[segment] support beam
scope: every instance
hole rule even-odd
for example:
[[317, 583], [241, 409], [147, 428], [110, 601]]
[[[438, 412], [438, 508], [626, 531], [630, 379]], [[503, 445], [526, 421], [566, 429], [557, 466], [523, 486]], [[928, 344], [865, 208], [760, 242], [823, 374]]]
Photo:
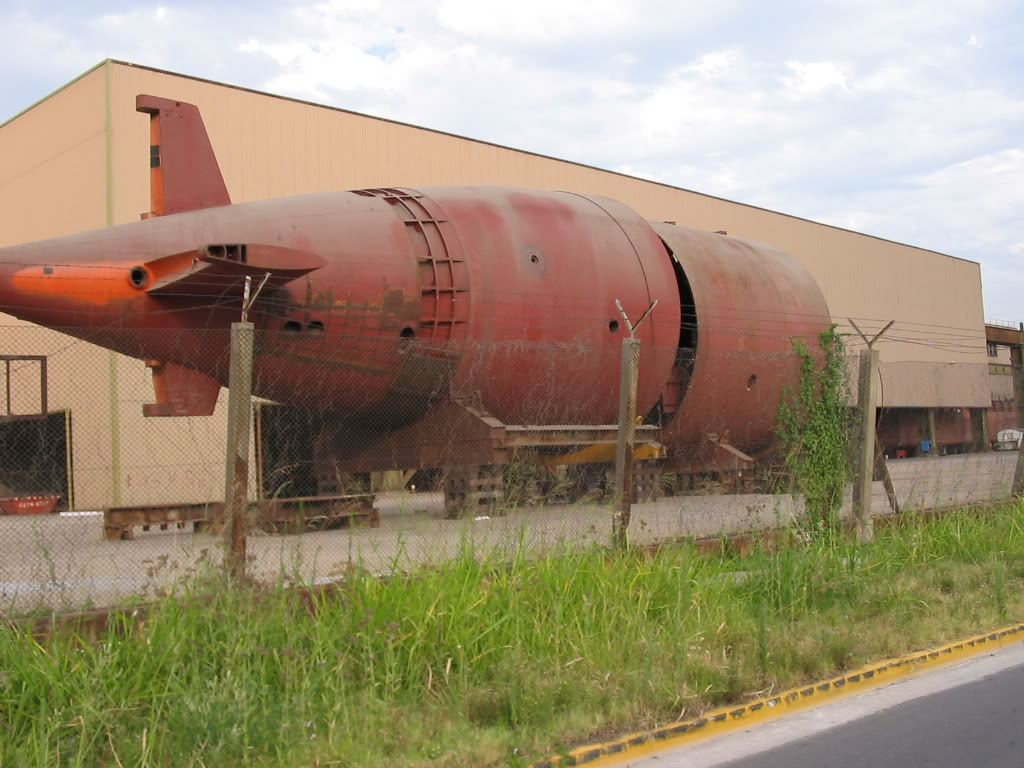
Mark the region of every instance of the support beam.
[[927, 432], [927, 437], [931, 447], [929, 456], [934, 458], [939, 456], [939, 449], [935, 419], [935, 410], [932, 408], [926, 408]]
[[1014, 396], [1020, 419], [1019, 426], [1024, 426], [1024, 411], [1020, 410], [1024, 401], [1024, 346], [1010, 347], [1011, 365], [1013, 373]]
[[988, 430], [987, 413], [988, 409], [984, 408], [971, 408], [971, 414], [972, 430], [974, 438], [974, 450], [981, 452], [987, 452], [991, 450], [991, 445]]
[[[1013, 369], [1014, 373], [1015, 391], [1018, 413], [1024, 420], [1024, 322], [1019, 325], [1020, 336], [1019, 334], [1020, 345], [1014, 350], [1016, 354], [1013, 359], [1014, 363]], [[1012, 487], [1012, 494], [1016, 497], [1024, 497], [1024, 444], [1018, 446], [1018, 457]]]
[[882, 444], [876, 432], [875, 462], [874, 469], [874, 479], [882, 481], [885, 490], [889, 505], [893, 513], [899, 514], [901, 510], [885, 457]]

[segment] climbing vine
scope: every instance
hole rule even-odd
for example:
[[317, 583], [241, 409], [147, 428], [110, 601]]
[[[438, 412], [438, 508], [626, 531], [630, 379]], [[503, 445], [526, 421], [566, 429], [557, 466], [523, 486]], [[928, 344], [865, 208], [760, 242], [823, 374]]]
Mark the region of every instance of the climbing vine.
[[785, 466], [798, 492], [804, 497], [806, 521], [811, 531], [821, 533], [834, 532], [838, 529], [839, 513], [850, 477], [848, 451], [851, 414], [847, 397], [847, 380], [844, 343], [834, 326], [819, 335], [820, 354], [813, 353], [802, 340], [793, 340], [793, 350], [800, 361], [800, 373], [797, 388], [783, 393], [778, 410], [778, 436]]

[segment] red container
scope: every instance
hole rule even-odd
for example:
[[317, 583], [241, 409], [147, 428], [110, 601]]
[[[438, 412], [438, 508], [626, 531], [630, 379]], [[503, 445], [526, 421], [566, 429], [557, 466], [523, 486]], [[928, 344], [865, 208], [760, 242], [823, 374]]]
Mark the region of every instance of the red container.
[[4, 514], [11, 515], [40, 514], [48, 514], [54, 512], [60, 497], [59, 495], [35, 495], [31, 496], [0, 497], [0, 509]]

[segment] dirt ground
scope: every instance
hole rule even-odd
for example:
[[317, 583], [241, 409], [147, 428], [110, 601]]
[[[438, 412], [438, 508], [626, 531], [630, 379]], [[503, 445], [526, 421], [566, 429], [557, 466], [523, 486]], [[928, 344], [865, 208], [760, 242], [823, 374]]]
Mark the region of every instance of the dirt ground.
[[[376, 503], [382, 522], [378, 529], [359, 528], [292, 535], [252, 535], [249, 544], [252, 573], [260, 579], [297, 578], [310, 582], [328, 581], [354, 562], [378, 571], [412, 567], [450, 559], [468, 542], [478, 550], [499, 551], [524, 544], [534, 552], [578, 543], [607, 542], [611, 527], [609, 507], [597, 504], [554, 505], [515, 509], [502, 516], [482, 516], [475, 519], [443, 520], [440, 493], [394, 493], [379, 496]], [[101, 516], [94, 512], [59, 515], [0, 517], [0, 613], [29, 611], [35, 608], [68, 609], [88, 605], [105, 606], [135, 595], [148, 593], [209, 564], [220, 562], [220, 538], [184, 530], [138, 532], [133, 541], [104, 541]], [[791, 496], [750, 494], [673, 497], [634, 506], [629, 536], [639, 544], [682, 536], [712, 536], [766, 527], [785, 522], [800, 511]], [[920, 509], [997, 500], [1008, 497], [1018, 453], [1004, 452], [888, 461], [890, 472], [901, 504]], [[881, 482], [876, 482], [873, 503], [874, 514], [886, 513], [888, 505]]]

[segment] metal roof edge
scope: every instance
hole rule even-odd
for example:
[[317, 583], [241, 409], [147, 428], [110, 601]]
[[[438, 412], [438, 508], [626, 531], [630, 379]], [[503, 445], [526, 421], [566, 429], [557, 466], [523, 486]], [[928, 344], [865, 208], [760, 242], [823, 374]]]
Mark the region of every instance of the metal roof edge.
[[37, 100], [28, 106], [22, 109], [9, 118], [0, 123], [0, 130], [8, 125], [44, 102], [83, 79], [94, 72], [110, 63], [124, 63], [109, 58], [101, 61], [92, 67], [77, 76], [71, 80], [58, 87], [45, 96]]

